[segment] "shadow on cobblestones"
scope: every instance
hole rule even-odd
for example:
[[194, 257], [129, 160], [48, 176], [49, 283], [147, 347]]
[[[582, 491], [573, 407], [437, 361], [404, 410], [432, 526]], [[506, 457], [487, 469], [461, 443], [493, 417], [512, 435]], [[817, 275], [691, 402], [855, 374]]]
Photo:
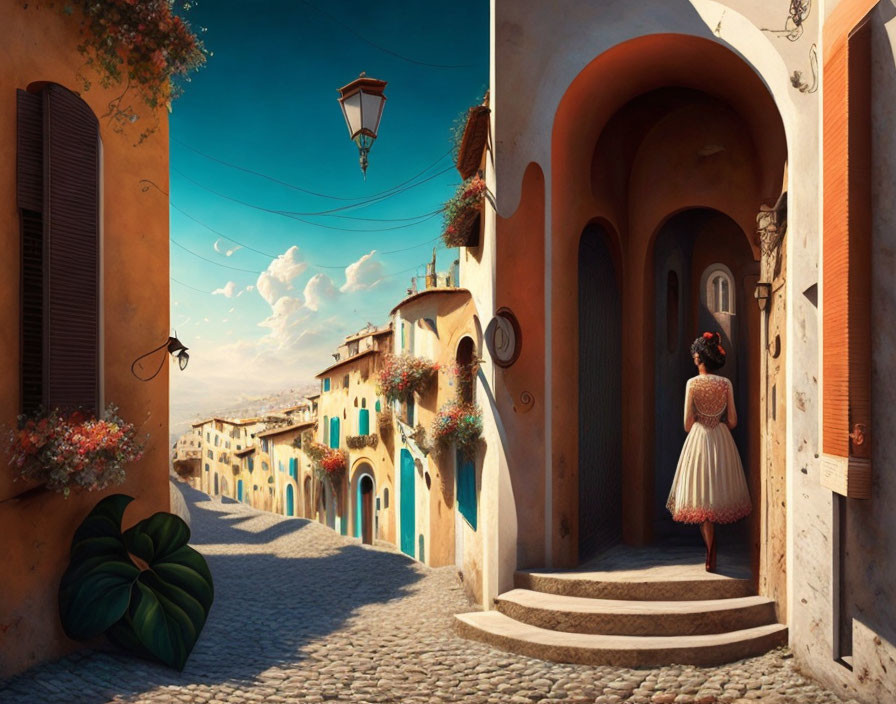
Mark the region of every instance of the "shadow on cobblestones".
[[402, 598], [423, 575], [421, 568], [401, 553], [365, 547], [314, 522], [259, 512], [241, 504], [223, 504], [181, 484], [192, 517], [192, 544], [206, 557], [215, 582], [215, 600], [203, 632], [182, 674], [108, 649], [82, 652], [35, 668], [0, 686], [0, 702], [77, 702], [81, 704], [99, 704], [109, 701], [140, 701], [139, 694], [161, 687], [206, 687], [224, 684], [240, 688], [267, 670], [289, 663], [298, 665], [307, 657], [302, 648], [341, 629], [358, 608]]

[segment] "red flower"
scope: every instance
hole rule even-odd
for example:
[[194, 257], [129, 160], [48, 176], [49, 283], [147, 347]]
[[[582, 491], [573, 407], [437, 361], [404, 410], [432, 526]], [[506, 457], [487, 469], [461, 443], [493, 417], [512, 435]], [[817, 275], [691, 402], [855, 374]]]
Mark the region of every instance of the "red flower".
[[704, 332], [703, 334], [703, 338], [709, 340], [714, 339], [715, 335], [714, 333], [708, 332]]

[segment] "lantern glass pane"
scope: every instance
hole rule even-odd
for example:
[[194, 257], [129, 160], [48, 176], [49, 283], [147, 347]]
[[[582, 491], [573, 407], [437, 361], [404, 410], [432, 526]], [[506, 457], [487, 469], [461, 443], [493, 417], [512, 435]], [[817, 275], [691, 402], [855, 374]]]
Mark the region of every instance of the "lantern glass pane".
[[366, 93], [362, 93], [362, 127], [376, 135], [380, 119], [382, 106], [384, 100], [381, 95], [375, 95]]
[[357, 92], [342, 101], [342, 105], [349, 131], [350, 136], [353, 138], [362, 127], [361, 106], [361, 93]]

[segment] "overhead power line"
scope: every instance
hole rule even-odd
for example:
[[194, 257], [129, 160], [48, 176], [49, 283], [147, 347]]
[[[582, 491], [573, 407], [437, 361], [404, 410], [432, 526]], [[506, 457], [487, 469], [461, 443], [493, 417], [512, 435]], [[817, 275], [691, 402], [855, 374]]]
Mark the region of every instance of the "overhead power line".
[[[411, 225], [403, 225], [380, 228], [345, 228], [317, 223], [298, 216], [321, 216], [348, 209], [372, 204], [414, 188], [454, 169], [455, 167], [451, 166], [445, 169], [402, 189], [368, 202], [350, 205], [323, 211], [307, 212], [268, 208], [230, 196], [205, 185], [172, 166], [171, 170], [203, 190], [224, 199], [256, 210], [286, 217], [320, 228], [351, 232], [374, 232], [400, 229]], [[413, 217], [430, 218], [442, 211], [440, 209]]]
[[433, 168], [454, 150], [450, 149], [425, 168], [404, 181], [381, 192], [365, 196], [347, 197], [337, 196], [316, 192], [290, 183], [256, 170], [233, 163], [208, 154], [177, 139], [172, 139], [178, 144], [204, 158], [242, 172], [248, 173], [299, 192], [327, 199], [341, 201], [364, 201], [385, 195], [409, 183]]

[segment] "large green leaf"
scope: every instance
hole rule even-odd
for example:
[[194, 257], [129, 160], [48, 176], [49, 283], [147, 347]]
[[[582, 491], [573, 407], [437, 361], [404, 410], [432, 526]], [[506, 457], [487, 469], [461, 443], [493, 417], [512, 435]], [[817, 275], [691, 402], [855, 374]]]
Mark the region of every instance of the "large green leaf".
[[[104, 632], [119, 646], [144, 657], [155, 659], [179, 670], [183, 667], [203, 627], [213, 600], [213, 581], [204, 558], [187, 544], [190, 537], [189, 527], [176, 515], [159, 512], [121, 533], [121, 517], [131, 497], [115, 495], [102, 500], [80, 526], [73, 540], [70, 565], [63, 578], [60, 590], [60, 612], [66, 634], [77, 639], [89, 638]], [[142, 561], [146, 568], [137, 567]]]

